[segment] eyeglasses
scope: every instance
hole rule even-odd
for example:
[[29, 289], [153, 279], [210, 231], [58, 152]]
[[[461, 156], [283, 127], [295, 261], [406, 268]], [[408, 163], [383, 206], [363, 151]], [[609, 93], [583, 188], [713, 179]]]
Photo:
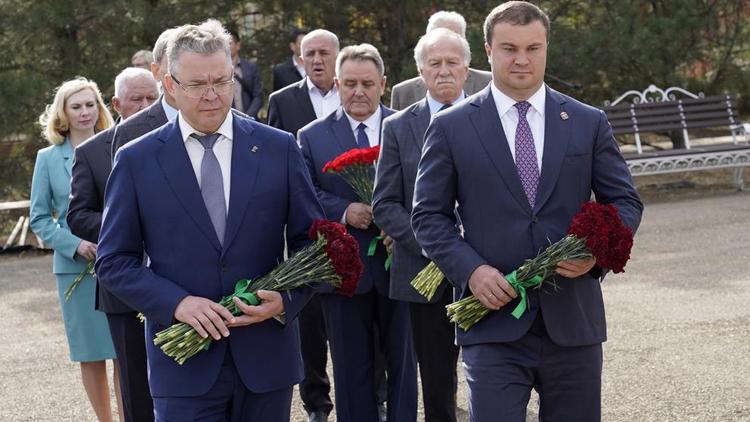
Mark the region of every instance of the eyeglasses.
[[218, 96], [227, 94], [231, 92], [234, 84], [234, 79], [230, 79], [226, 81], [210, 84], [184, 85], [172, 75], [170, 75], [172, 79], [179, 87], [183, 89], [189, 98], [200, 99], [208, 93], [209, 89], [213, 89], [214, 93]]

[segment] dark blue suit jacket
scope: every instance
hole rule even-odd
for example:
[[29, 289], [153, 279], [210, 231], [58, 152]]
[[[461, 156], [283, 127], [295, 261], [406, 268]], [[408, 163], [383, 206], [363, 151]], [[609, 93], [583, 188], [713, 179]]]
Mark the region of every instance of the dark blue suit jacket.
[[[327, 218], [333, 221], [340, 221], [349, 203], [361, 201], [340, 175], [322, 173], [324, 165], [346, 151], [357, 148], [357, 144], [349, 122], [341, 107], [337, 111], [324, 118], [313, 121], [299, 131], [299, 139], [306, 164]], [[387, 256], [383, 247], [379, 244], [374, 256], [368, 257], [367, 252], [370, 241], [381, 233], [374, 223], [366, 230], [361, 230], [347, 225], [347, 229], [359, 242], [361, 258], [365, 264], [365, 270], [359, 282], [356, 292], [358, 294], [369, 292], [374, 286], [381, 295], [388, 296], [388, 273], [383, 266]], [[381, 106], [382, 118], [393, 114], [393, 110]]]
[[[310, 287], [282, 294], [286, 315], [286, 327], [273, 319], [246, 327], [232, 328], [230, 337], [213, 343], [208, 351], [198, 354], [181, 366], [152, 344], [155, 333], [174, 323], [174, 310], [186, 295], [202, 296], [215, 301], [233, 292], [236, 280], [263, 276], [283, 260], [284, 233], [291, 251], [296, 251], [309, 243], [307, 232], [313, 220], [324, 217], [297, 145], [290, 135], [234, 113], [230, 201], [223, 249], [217, 238], [204, 203], [176, 120], [120, 148], [108, 183], [96, 270], [101, 282], [126, 303], [145, 315], [150, 386], [154, 397], [203, 395], [215, 383], [229, 346], [241, 379], [251, 391], [261, 393], [288, 387], [299, 382], [303, 375], [296, 316], [312, 294]], [[142, 265], [144, 249], [150, 260], [149, 268]]]
[[[563, 237], [572, 219], [593, 192], [598, 202], [615, 204], [625, 224], [635, 230], [641, 220], [642, 206], [626, 164], [613, 137], [611, 128], [603, 112], [548, 88], [546, 92], [544, 153], [535, 208], [531, 209], [525, 196], [489, 87], [437, 116], [428, 129], [416, 183], [412, 223], [418, 242], [448, 277], [459, 286], [457, 298], [468, 296], [471, 292], [467, 288], [469, 277], [478, 266], [488, 263], [506, 275], [553, 242]], [[561, 290], [554, 292], [550, 287], [530, 291], [530, 310], [518, 321], [510, 314], [518, 299], [486, 317], [467, 332], [458, 329], [457, 340], [460, 345], [515, 341], [527, 332], [540, 308], [550, 337], [558, 345], [569, 346], [597, 344], [606, 340], [606, 328], [600, 281], [589, 273], [576, 279], [556, 278]], [[465, 232], [463, 239], [452, 228], [455, 220], [453, 212], [456, 199]], [[567, 112], [567, 120], [560, 115]]]

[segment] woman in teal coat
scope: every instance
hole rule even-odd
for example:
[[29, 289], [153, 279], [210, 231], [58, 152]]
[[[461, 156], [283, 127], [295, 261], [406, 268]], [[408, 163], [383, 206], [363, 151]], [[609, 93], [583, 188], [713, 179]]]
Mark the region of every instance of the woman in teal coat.
[[[49, 105], [39, 119], [45, 137], [52, 145], [39, 151], [36, 159], [31, 190], [30, 223], [32, 229], [46, 245], [54, 250], [53, 265], [68, 343], [71, 361], [80, 361], [83, 385], [94, 410], [100, 422], [112, 422], [112, 416], [105, 360], [115, 359], [115, 353], [105, 314], [95, 310], [95, 279], [88, 273], [66, 302], [64, 292], [95, 257], [97, 245], [81, 239], [71, 233], [66, 222], [70, 190], [71, 171], [75, 148], [97, 132], [113, 125], [112, 116], [104, 105], [96, 83], [80, 77], [63, 83], [56, 91], [53, 103]], [[114, 385], [119, 387], [117, 364], [114, 360]]]

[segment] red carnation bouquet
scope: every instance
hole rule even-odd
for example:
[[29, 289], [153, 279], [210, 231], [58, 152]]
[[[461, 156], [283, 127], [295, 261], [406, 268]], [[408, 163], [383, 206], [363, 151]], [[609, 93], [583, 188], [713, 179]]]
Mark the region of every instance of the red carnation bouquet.
[[[337, 293], [350, 297], [354, 294], [364, 267], [359, 257], [359, 244], [347, 231], [345, 227], [339, 223], [322, 220], [316, 220], [309, 230], [309, 235], [315, 242], [303, 249], [262, 277], [254, 280], [248, 279], [239, 280], [235, 285], [235, 292], [221, 299], [220, 304], [228, 309], [235, 317], [242, 314], [232, 299], [236, 296], [249, 305], [258, 305], [260, 302], [255, 294], [259, 290], [286, 291], [316, 283], [326, 283], [335, 287]], [[153, 343], [161, 348], [164, 353], [173, 358], [181, 365], [189, 358], [202, 351], [208, 349], [213, 340], [211, 337], [203, 338], [187, 323], [177, 323], [157, 333]]]
[[[583, 203], [582, 210], [574, 217], [565, 237], [548, 247], [535, 258], [526, 260], [518, 269], [504, 276], [522, 299], [511, 314], [519, 319], [528, 307], [526, 289], [541, 287], [542, 283], [549, 283], [557, 287], [554, 283], [555, 270], [559, 262], [594, 257], [598, 266], [620, 273], [629, 259], [633, 243], [633, 231], [624, 225], [617, 212], [617, 208], [610, 204], [606, 205], [593, 202]], [[449, 304], [446, 308], [451, 321], [457, 323], [462, 329], [467, 330], [490, 312], [474, 295]]]
[[[359, 198], [361, 202], [368, 205], [372, 205], [372, 200], [374, 184], [375, 163], [379, 157], [380, 145], [367, 148], [358, 148], [352, 149], [338, 156], [324, 165], [322, 172], [339, 174], [352, 188]], [[374, 256], [379, 241], [383, 240], [383, 236], [376, 236], [369, 244], [367, 256]], [[391, 258], [390, 253], [385, 265], [387, 270], [390, 266]]]
[[344, 179], [353, 189], [363, 204], [371, 205], [374, 183], [374, 173], [375, 163], [379, 155], [380, 145], [368, 148], [358, 148], [350, 150], [338, 156], [333, 160], [326, 163], [322, 170], [325, 173], [335, 173], [341, 175]]

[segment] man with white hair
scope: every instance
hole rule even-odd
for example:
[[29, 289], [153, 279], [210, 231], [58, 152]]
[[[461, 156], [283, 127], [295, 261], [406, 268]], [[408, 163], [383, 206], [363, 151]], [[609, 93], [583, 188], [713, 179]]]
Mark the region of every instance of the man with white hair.
[[[422, 77], [418, 76], [399, 83], [392, 88], [391, 95], [391, 108], [397, 110], [401, 110], [425, 98], [427, 88]], [[446, 28], [458, 34], [466, 40], [466, 22], [463, 16], [456, 12], [448, 11], [440, 11], [430, 16], [425, 33], [428, 33], [434, 29], [439, 28]], [[491, 73], [486, 71], [469, 68], [467, 77], [463, 88], [466, 95], [472, 95], [487, 86], [491, 79]]]
[[[296, 316], [314, 292], [308, 286], [283, 293], [261, 289], [256, 294], [262, 303], [254, 307], [234, 300], [242, 314], [234, 316], [217, 301], [233, 292], [236, 281], [269, 273], [283, 258], [285, 242], [292, 253], [310, 244], [308, 228], [324, 216], [294, 137], [262, 124], [237, 111], [231, 111], [234, 80], [228, 34], [218, 21], [210, 20], [198, 25], [184, 25], [172, 34], [167, 46], [168, 68], [163, 87], [175, 100], [179, 110], [177, 118], [119, 150], [108, 182], [96, 270], [102, 284], [130, 306], [144, 314], [150, 384], [156, 421], [289, 421], [293, 386], [303, 378]], [[153, 343], [154, 335], [177, 321], [189, 324], [200, 336], [213, 339], [209, 348], [180, 365]], [[141, 260], [145, 251], [150, 259], [147, 267]]]
[[[118, 299], [97, 283], [96, 309], [106, 313], [109, 327], [117, 357], [116, 364], [120, 374], [119, 380], [122, 397], [122, 410], [125, 421], [153, 421], [152, 403], [147, 381], [145, 345], [142, 326], [136, 318], [136, 312]], [[73, 235], [97, 244], [101, 225], [105, 188], [111, 169], [111, 143], [119, 124], [99, 133], [77, 147], [72, 169], [71, 194], [67, 221]], [[115, 80], [115, 94], [111, 100], [113, 107], [119, 114], [118, 122], [125, 121], [138, 111], [154, 103], [158, 97], [157, 83], [150, 72], [142, 68], [128, 67], [118, 74]]]
[[161, 97], [149, 107], [133, 116], [133, 118], [128, 120], [119, 126], [112, 143], [112, 156], [113, 160], [117, 150], [125, 144], [157, 128], [174, 119], [178, 113], [176, 102], [172, 95], [163, 88], [163, 80], [167, 70], [167, 59], [166, 55], [167, 43], [176, 28], [171, 28], [162, 32], [155, 43], [153, 50], [154, 61], [151, 65], [151, 73], [161, 88]]
[[390, 274], [390, 297], [397, 300], [409, 302], [412, 334], [421, 377], [425, 419], [428, 422], [456, 421], [456, 404], [457, 380], [456, 367], [459, 349], [455, 344], [454, 328], [445, 313], [445, 306], [453, 301], [453, 290], [444, 282], [430, 301], [412, 287], [410, 282], [430, 261], [423, 253], [414, 236], [410, 223], [414, 187], [425, 133], [433, 115], [464, 99], [464, 85], [468, 72], [471, 52], [466, 39], [448, 28], [437, 28], [423, 35], [414, 49], [415, 60], [427, 93], [422, 100], [384, 120], [380, 157], [378, 161], [375, 187], [373, 195], [373, 212], [376, 224], [393, 237], [393, 261]]

